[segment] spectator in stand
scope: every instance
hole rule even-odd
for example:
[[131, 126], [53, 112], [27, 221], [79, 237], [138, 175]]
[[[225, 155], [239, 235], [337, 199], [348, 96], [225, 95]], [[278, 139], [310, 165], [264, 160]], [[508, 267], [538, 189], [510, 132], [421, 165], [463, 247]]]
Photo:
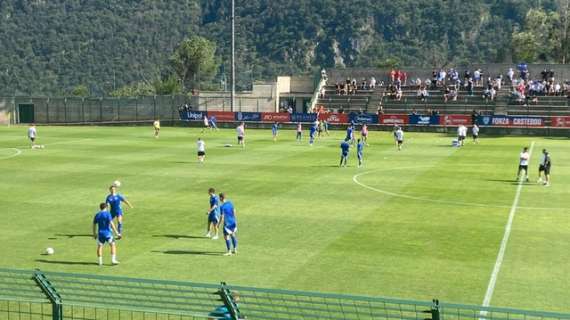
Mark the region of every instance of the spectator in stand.
[[322, 86], [324, 87], [321, 87], [319, 94], [319, 97], [322, 99], [324, 99], [326, 94], [326, 86]]
[[392, 68], [389, 74], [391, 81], [391, 83], [394, 83], [396, 76], [396, 70], [395, 70]]
[[379, 117], [383, 115], [384, 113], [383, 107], [380, 101], [380, 105], [377, 108], [377, 112], [376, 112]]
[[501, 90], [503, 80], [503, 76], [502, 75], [498, 75], [496, 79], [495, 80], [495, 86], [497, 91]]
[[339, 95], [341, 94], [341, 86], [337, 81], [335, 84], [336, 94]]
[[475, 125], [477, 121], [477, 117], [479, 116], [479, 112], [474, 109], [473, 110], [471, 115], [471, 119], [472, 125]]
[[510, 83], [513, 84], [514, 76], [514, 72], [513, 68], [509, 68], [509, 70], [507, 72], [507, 78], [508, 78]]
[[490, 99], [490, 101], [494, 101], [496, 95], [496, 91], [493, 86], [489, 87], [488, 87], [484, 90], [483, 97], [487, 103]]
[[474, 77], [475, 86], [480, 86], [481, 84], [481, 80], [482, 74], [480, 69], [476, 69], [473, 74], [474, 75], [473, 79]]
[[429, 94], [426, 88], [427, 87], [420, 87], [420, 89], [418, 91], [417, 95], [420, 100], [420, 101], [424, 102], [426, 101]]
[[401, 101], [401, 100], [403, 96], [403, 92], [400, 86], [397, 86], [396, 89], [396, 93], [395, 98], [397, 101]]
[[370, 89], [375, 89], [376, 85], [376, 80], [374, 76], [373, 75], [370, 79], [369, 86]]
[[470, 77], [469, 77], [466, 83], [466, 85], [469, 96], [473, 96], [474, 94], [474, 80]]
[[560, 96], [562, 92], [562, 88], [559, 82], [556, 82], [554, 86], [554, 95], [556, 96]]
[[359, 89], [363, 90], [367, 90], [367, 83], [365, 78], [363, 78], [361, 84], [361, 88]]
[[401, 71], [401, 75], [403, 82], [404, 86], [408, 85], [407, 84], [408, 75], [407, 72], [403, 71]]
[[444, 102], [448, 102], [449, 100], [456, 101], [457, 99], [458, 94], [457, 89], [455, 86], [447, 86], [445, 87], [444, 96]]
[[291, 114], [293, 113], [293, 108], [290, 106], [288, 106], [287, 111], [290, 115]]
[[469, 70], [465, 70], [464, 75], [464, 81], [466, 81], [471, 78], [472, 78], [471, 76], [471, 72]]
[[439, 74], [437, 70], [434, 69], [432, 72], [432, 80], [431, 82], [434, 87], [437, 85], [437, 82]]
[[414, 116], [418, 114], [416, 109], [414, 108], [413, 107], [410, 113], [410, 115], [413, 115]]

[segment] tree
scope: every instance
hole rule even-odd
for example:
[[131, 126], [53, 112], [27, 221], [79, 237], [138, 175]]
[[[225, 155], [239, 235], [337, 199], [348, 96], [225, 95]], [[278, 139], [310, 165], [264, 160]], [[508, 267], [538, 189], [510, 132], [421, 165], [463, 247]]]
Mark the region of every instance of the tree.
[[78, 85], [74, 87], [71, 92], [71, 95], [77, 97], [85, 97], [89, 96], [89, 90], [87, 86], [83, 85]]
[[522, 61], [530, 63], [534, 62], [537, 56], [538, 50], [538, 45], [535, 37], [533, 33], [529, 32], [515, 32], [512, 37], [512, 42], [514, 61]]
[[197, 36], [192, 36], [191, 38], [183, 40], [178, 46], [170, 59], [171, 64], [179, 78], [185, 90], [192, 89], [199, 89], [199, 82], [205, 80], [212, 78], [217, 67], [215, 56], [216, 47], [214, 43], [203, 37]]

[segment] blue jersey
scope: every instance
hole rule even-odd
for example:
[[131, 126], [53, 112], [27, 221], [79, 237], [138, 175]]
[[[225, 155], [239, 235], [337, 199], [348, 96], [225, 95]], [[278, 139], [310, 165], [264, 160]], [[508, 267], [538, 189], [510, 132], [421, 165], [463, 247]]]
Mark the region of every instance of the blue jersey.
[[212, 206], [216, 206], [214, 209], [210, 211], [210, 213], [214, 213], [215, 215], [219, 215], [220, 213], [220, 206], [219, 199], [217, 195], [214, 194], [210, 196], [210, 208], [214, 207]]
[[221, 206], [220, 210], [223, 217], [224, 223], [224, 227], [230, 228], [234, 228], [237, 224], [234, 207], [231, 201], [225, 201]]
[[278, 124], [273, 124], [272, 127], [272, 131], [274, 134], [277, 133], [279, 127]]
[[357, 153], [360, 155], [362, 155], [364, 147], [364, 143], [362, 142], [361, 142], [357, 144]]
[[343, 141], [340, 146], [342, 151], [343, 156], [344, 155], [348, 155], [350, 146], [346, 141]]
[[317, 128], [316, 126], [311, 126], [310, 129], [310, 136], [314, 136], [315, 132], [316, 132]]
[[351, 138], [352, 140], [353, 134], [353, 128], [351, 127], [350, 126], [347, 130], [346, 134], [346, 138], [350, 140]]
[[111, 214], [107, 211], [101, 211], [96, 214], [94, 218], [93, 223], [98, 225], [98, 232], [99, 236], [107, 237], [112, 235], [111, 223], [113, 218], [112, 218]]
[[122, 214], [121, 202], [125, 200], [123, 196], [119, 194], [118, 194], [113, 195], [111, 194], [107, 196], [106, 201], [110, 206], [110, 211], [112, 215]]

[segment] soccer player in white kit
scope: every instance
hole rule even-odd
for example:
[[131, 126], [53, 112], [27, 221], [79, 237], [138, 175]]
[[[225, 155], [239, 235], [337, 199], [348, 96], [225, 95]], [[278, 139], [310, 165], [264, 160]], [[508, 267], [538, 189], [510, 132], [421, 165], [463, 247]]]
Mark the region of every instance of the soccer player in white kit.
[[474, 143], [478, 144], [479, 142], [478, 138], [479, 134], [479, 127], [475, 124], [474, 124], [472, 129], [473, 141]]
[[236, 129], [238, 144], [242, 146], [242, 148], [245, 148], [245, 124], [243, 121]]
[[35, 141], [37, 137], [37, 132], [36, 127], [34, 123], [32, 123], [28, 129], [27, 133], [28, 137], [31, 142], [31, 148], [33, 149], [37, 148]]
[[204, 115], [203, 121], [204, 123], [204, 128], [202, 130], [202, 134], [206, 129], [210, 129], [211, 131], [211, 128], [207, 115]]
[[459, 144], [460, 146], [464, 146], [464, 142], [467, 134], [467, 129], [464, 125], [460, 125], [457, 130], [458, 130], [458, 138]]
[[198, 138], [197, 143], [197, 151], [198, 161], [201, 163], [203, 163], [205, 158], [205, 142], [200, 138]]
[[160, 121], [158, 119], [153, 122], [154, 133], [154, 137], [157, 138], [159, 137], [160, 127]]
[[530, 155], [527, 147], [524, 147], [523, 151], [520, 153], [519, 158], [519, 166], [516, 180], [519, 181], [521, 177], [521, 173], [524, 169], [525, 175], [525, 181], [529, 182], [528, 175], [528, 164], [530, 159]]
[[401, 150], [404, 138], [404, 133], [401, 127], [398, 127], [394, 134], [395, 136], [396, 141], [398, 150], [399, 151]]

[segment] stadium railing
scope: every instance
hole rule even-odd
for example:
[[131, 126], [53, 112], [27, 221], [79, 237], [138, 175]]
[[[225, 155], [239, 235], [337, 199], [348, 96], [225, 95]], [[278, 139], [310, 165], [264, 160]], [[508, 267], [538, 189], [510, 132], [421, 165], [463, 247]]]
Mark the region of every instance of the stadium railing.
[[52, 320], [168, 320], [207, 319], [261, 319], [274, 320], [297, 319], [328, 319], [332, 320], [351, 319], [444, 320], [570, 320], [570, 314], [546, 312], [457, 304], [441, 303], [437, 300], [429, 301], [403, 300], [399, 299], [258, 288], [228, 285], [224, 283], [218, 285], [189, 282], [156, 280], [51, 272], [0, 269], [0, 319]]

